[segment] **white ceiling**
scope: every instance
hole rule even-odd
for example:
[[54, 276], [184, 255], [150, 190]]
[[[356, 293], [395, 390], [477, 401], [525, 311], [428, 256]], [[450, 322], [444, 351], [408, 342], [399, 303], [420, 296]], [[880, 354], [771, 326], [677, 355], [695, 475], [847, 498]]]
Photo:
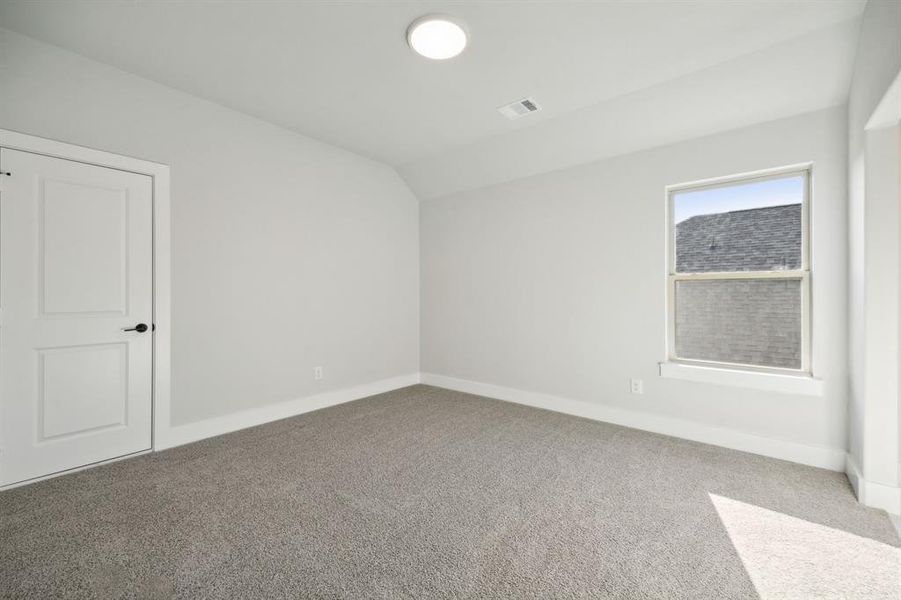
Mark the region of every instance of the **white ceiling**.
[[[548, 139], [549, 128], [571, 131], [581, 121], [609, 120], [609, 111], [639, 94], [667, 96], [669, 83], [684, 89], [684, 82], [707, 74], [694, 99], [710, 101], [710, 91], [742, 91], [760, 98], [743, 106], [733, 127], [756, 116], [770, 118], [844, 102], [863, 0], [627, 2], [507, 1], [458, 2], [368, 1], [222, 2], [133, 0], [46, 2], [5, 1], [0, 4], [0, 25], [297, 131], [397, 166], [418, 192], [427, 197], [559, 166], [559, 161], [517, 170], [515, 164], [483, 177], [486, 166], [466, 162], [477, 151], [529, 150], [529, 144]], [[465, 21], [472, 43], [460, 57], [444, 62], [429, 61], [412, 53], [405, 44], [405, 28], [415, 17], [432, 12], [449, 13]], [[495, 107], [527, 96], [532, 96], [543, 106], [543, 112], [508, 122]], [[727, 114], [696, 111], [694, 132], [727, 125]], [[727, 65], [740, 65], [752, 56], [753, 89]], [[642, 140], [643, 118], [626, 110], [618, 117], [635, 119], [626, 127]], [[455, 177], [468, 168], [469, 177], [451, 184], [420, 185], [421, 180]], [[734, 88], [717, 88], [717, 77]]]
[[845, 104], [847, 99], [859, 31], [857, 20], [850, 20], [702, 70], [598, 103], [527, 128], [487, 138], [400, 166], [399, 171], [420, 199], [430, 199], [611, 157]]

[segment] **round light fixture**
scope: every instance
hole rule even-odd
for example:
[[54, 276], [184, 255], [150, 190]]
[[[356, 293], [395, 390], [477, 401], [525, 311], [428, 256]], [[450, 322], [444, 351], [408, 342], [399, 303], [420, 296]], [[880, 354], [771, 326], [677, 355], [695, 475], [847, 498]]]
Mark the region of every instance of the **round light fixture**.
[[467, 45], [467, 35], [462, 26], [444, 15], [428, 15], [416, 19], [409, 27], [407, 31], [407, 41], [411, 48], [419, 54], [430, 59], [439, 60], [449, 59], [461, 53]]

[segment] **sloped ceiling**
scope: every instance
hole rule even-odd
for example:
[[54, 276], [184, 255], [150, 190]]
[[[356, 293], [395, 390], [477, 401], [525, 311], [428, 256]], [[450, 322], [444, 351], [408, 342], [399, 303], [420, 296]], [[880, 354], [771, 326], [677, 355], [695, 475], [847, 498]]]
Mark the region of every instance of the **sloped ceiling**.
[[[846, 98], [863, 0], [760, 2], [689, 1], [685, 2], [385, 2], [222, 2], [133, 0], [46, 2], [7, 1], [0, 4], [0, 27], [10, 29], [396, 166], [420, 197], [426, 199], [690, 137], [843, 103]], [[462, 18], [471, 34], [470, 48], [453, 60], [433, 63], [414, 54], [405, 46], [405, 28], [416, 17], [436, 11]], [[495, 107], [526, 96], [535, 96], [544, 110], [516, 121], [507, 121]]]

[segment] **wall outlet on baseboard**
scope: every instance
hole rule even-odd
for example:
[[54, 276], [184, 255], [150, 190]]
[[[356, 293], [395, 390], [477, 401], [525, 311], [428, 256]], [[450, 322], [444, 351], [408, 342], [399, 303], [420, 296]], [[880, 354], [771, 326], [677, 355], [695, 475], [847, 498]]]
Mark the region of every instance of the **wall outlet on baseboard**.
[[319, 366], [313, 368], [314, 374], [314, 379], [317, 380], [322, 380], [323, 378], [323, 367]]
[[632, 394], [643, 394], [643, 382], [641, 379], [632, 378], [630, 381], [630, 390]]

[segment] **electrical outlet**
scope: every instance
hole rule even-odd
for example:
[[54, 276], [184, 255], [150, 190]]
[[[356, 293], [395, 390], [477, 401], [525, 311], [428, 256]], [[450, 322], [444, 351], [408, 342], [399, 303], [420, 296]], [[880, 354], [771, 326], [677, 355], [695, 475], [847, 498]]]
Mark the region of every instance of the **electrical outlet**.
[[630, 383], [631, 394], [643, 394], [643, 381], [640, 379], [631, 378]]
[[323, 367], [319, 366], [315, 367], [314, 368], [314, 379], [317, 380], [322, 380], [323, 378]]

